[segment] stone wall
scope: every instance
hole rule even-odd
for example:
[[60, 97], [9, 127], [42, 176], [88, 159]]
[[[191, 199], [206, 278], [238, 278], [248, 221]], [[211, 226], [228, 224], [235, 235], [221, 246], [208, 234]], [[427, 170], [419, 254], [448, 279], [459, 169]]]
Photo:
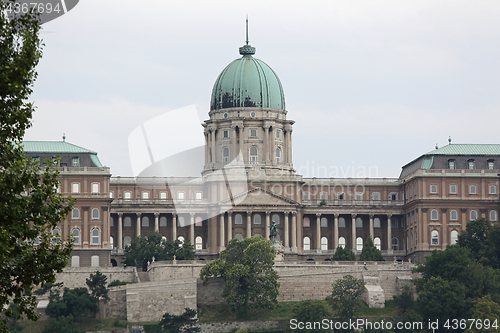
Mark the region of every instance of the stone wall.
[[90, 274], [94, 273], [98, 270], [107, 277], [107, 282], [109, 283], [115, 280], [119, 280], [129, 282], [137, 282], [136, 277], [136, 267], [130, 267], [125, 268], [121, 267], [68, 267], [63, 269], [63, 272], [56, 274], [56, 283], [63, 282], [64, 286], [69, 288], [86, 287], [86, 279], [89, 278]]
[[245, 329], [250, 331], [254, 331], [266, 329], [271, 329], [284, 330], [286, 325], [290, 322], [287, 320], [280, 320], [278, 321], [252, 321], [238, 322], [216, 323], [200, 323], [195, 326], [201, 327], [201, 332], [206, 333], [228, 332], [232, 332], [239, 329]]
[[123, 285], [121, 286], [111, 287], [108, 295], [110, 299], [106, 304], [106, 317], [109, 318], [127, 319], [126, 289], [127, 285]]

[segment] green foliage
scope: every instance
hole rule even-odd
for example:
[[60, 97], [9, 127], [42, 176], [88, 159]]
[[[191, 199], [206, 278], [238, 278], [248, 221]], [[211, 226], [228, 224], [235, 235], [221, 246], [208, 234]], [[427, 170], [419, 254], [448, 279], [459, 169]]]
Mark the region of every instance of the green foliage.
[[408, 285], [404, 285], [403, 290], [400, 295], [394, 295], [393, 298], [396, 304], [396, 305], [403, 313], [406, 312], [412, 307], [413, 303], [413, 297], [412, 292]]
[[236, 330], [235, 333], [248, 333], [248, 330], [247, 330], [243, 328], [242, 329]]
[[425, 320], [438, 320], [443, 323], [450, 318], [457, 319], [468, 318], [470, 304], [467, 302], [466, 295], [466, 287], [455, 281], [448, 281], [441, 277], [432, 277], [421, 286], [421, 290], [418, 295], [418, 299], [417, 304], [419, 312], [423, 316]]
[[259, 236], [246, 238], [241, 241], [237, 239], [232, 239], [225, 250], [221, 252], [219, 258], [209, 263], [203, 267], [200, 273], [200, 277], [205, 285], [210, 277], [220, 277], [225, 281], [225, 285], [222, 294], [226, 301], [230, 306], [232, 312], [236, 312], [242, 316], [250, 310], [255, 309], [271, 309], [276, 306], [279, 286], [277, 271], [273, 270], [275, 254], [270, 241]]
[[51, 318], [49, 323], [42, 332], [43, 333], [79, 333], [81, 332], [77, 327], [74, 322], [74, 318], [70, 315], [68, 316], [63, 316], [56, 318], [58, 319]]
[[352, 250], [346, 247], [339, 246], [333, 255], [332, 260], [335, 261], [354, 261], [356, 260], [355, 255]]
[[[19, 305], [18, 314], [34, 321], [38, 318], [35, 297], [26, 292], [38, 285], [55, 281], [55, 273], [61, 271], [66, 265], [72, 250], [70, 244], [63, 246], [63, 242], [52, 243], [50, 231], [69, 214], [73, 202], [56, 193], [59, 184], [57, 171], [50, 168], [55, 164], [49, 163], [45, 169], [41, 168], [39, 163], [33, 163], [25, 157], [20, 144], [26, 131], [30, 127], [34, 105], [28, 102], [37, 75], [35, 68], [42, 54], [42, 43], [39, 37], [39, 22], [28, 14], [11, 20], [7, 18], [5, 10], [8, 1], [0, 1], [0, 171], [0, 238], [0, 312], [0, 332], [7, 332], [7, 320], [12, 314], [12, 308], [6, 306], [12, 302]], [[40, 244], [34, 247], [37, 237], [40, 237]]]
[[118, 280], [113, 280], [112, 282], [108, 284], [108, 287], [121, 286], [121, 285], [132, 284], [136, 282], [130, 282]]
[[64, 282], [59, 282], [61, 283], [54, 283], [56, 284], [51, 283], [47, 283], [42, 286], [42, 288], [40, 288], [34, 291], [33, 293], [38, 296], [42, 296], [43, 295], [48, 291], [55, 287], [55, 288], [59, 288], [62, 287], [63, 283]]
[[[293, 313], [293, 319], [295, 319], [299, 322], [320, 322], [326, 318], [330, 318], [332, 314], [330, 310], [327, 306], [324, 301], [316, 300], [305, 300], [300, 302], [299, 302], [294, 306]], [[291, 329], [289, 326], [285, 332], [301, 332], [319, 333], [325, 331], [319, 328], [315, 329]]]
[[466, 228], [458, 237], [457, 244], [462, 247], [469, 249], [471, 254], [473, 258], [477, 260], [481, 257], [481, 253], [484, 247], [487, 242], [487, 236], [491, 227], [491, 222], [483, 218], [481, 218], [474, 221], [467, 223]]
[[[413, 310], [409, 310], [408, 312], [403, 313], [402, 317], [398, 320], [404, 324], [411, 323], [411, 327], [408, 328], [404, 326], [399, 330], [396, 326], [393, 332], [398, 333], [424, 333], [429, 332], [425, 329], [427, 328], [422, 316], [418, 313]], [[419, 323], [422, 323], [422, 328], [418, 327]]]
[[24, 331], [24, 327], [17, 321], [16, 321], [11, 325], [10, 330], [10, 332], [13, 333], [22, 332]]
[[109, 302], [109, 298], [108, 294], [109, 290], [106, 286], [107, 281], [107, 277], [98, 270], [94, 273], [91, 273], [89, 278], [86, 279], [86, 283], [92, 296], [98, 300], [102, 299]]
[[368, 237], [363, 247], [359, 260], [362, 261], [384, 261], [381, 251], [377, 249], [374, 245], [372, 240], [371, 237]]
[[49, 303], [45, 311], [47, 315], [53, 318], [58, 318], [64, 316], [71, 316], [75, 318], [79, 318], [83, 315], [89, 315], [96, 312], [98, 310], [97, 299], [93, 297], [89, 294], [88, 289], [83, 287], [73, 289], [65, 288], [64, 289], [63, 297], [61, 298], [58, 291], [51, 291], [51, 294], [49, 298]]
[[[500, 306], [496, 303], [492, 301], [490, 296], [488, 295], [484, 297], [477, 300], [474, 305], [472, 309], [472, 318], [481, 320], [483, 327], [474, 325], [472, 329], [468, 329], [464, 332], [469, 333], [477, 333], [481, 332], [500, 333]], [[490, 327], [496, 318], [498, 326], [497, 328]], [[484, 326], [487, 318], [490, 326], [488, 329]]]
[[185, 312], [179, 316], [175, 315], [170, 315], [169, 313], [165, 313], [158, 325], [161, 329], [161, 332], [172, 333], [182, 332], [183, 333], [189, 333], [200, 332], [202, 328], [194, 326], [197, 321], [196, 316], [196, 311], [192, 309], [185, 308]]
[[365, 283], [360, 279], [358, 279], [350, 275], [346, 275], [341, 279], [337, 280], [333, 285], [332, 291], [332, 295], [327, 298], [327, 300], [331, 305], [335, 313], [336, 317], [343, 321], [351, 319], [358, 315], [361, 311], [362, 306], [362, 302], [360, 298], [365, 288]]
[[129, 246], [125, 247], [124, 254], [125, 258], [124, 263], [129, 266], [143, 267], [141, 268], [146, 271], [148, 261], [152, 262], [154, 257], [156, 261], [165, 260], [173, 260], [174, 254], [177, 260], [193, 260], [195, 257], [194, 247], [187, 241], [182, 244], [180, 240], [166, 241], [157, 231], [148, 235], [135, 238]]

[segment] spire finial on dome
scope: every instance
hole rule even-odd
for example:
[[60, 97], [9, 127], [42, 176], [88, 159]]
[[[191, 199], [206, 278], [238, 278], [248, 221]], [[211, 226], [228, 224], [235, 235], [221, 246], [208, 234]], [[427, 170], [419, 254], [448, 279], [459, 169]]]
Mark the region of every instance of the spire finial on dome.
[[255, 47], [251, 47], [253, 46], [249, 45], [248, 34], [248, 15], [247, 13], [246, 22], [246, 44], [242, 47], [239, 48], [239, 53], [244, 56], [250, 56], [254, 54], [255, 54]]
[[65, 142], [66, 137], [65, 134], [66, 133], [63, 133], [63, 137], [61, 138], [63, 138], [63, 142]]
[[448, 140], [449, 144], [451, 144], [452, 140], [451, 141], [451, 137], [450, 135]]
[[438, 148], [438, 144], [436, 143], [435, 148], [437, 151]]

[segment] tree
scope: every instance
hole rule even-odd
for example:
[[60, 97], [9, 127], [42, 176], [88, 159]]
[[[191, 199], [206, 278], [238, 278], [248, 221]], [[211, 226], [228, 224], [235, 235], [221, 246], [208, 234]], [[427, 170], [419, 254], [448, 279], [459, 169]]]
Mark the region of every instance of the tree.
[[49, 303], [46, 308], [45, 313], [49, 316], [56, 319], [63, 316], [71, 316], [78, 320], [83, 315], [89, 315], [98, 311], [97, 300], [89, 294], [88, 289], [84, 287], [71, 289], [64, 287], [63, 296], [61, 299], [58, 291], [51, 291], [49, 299]]
[[481, 257], [483, 249], [487, 243], [488, 239], [488, 234], [491, 228], [491, 222], [483, 218], [481, 218], [467, 223], [466, 228], [458, 237], [457, 244], [462, 247], [469, 249], [472, 257], [477, 260]]
[[[330, 318], [331, 312], [327, 306], [324, 301], [318, 300], [306, 300], [296, 303], [292, 311], [293, 317], [297, 322], [309, 323], [321, 323], [322, 320], [326, 318]], [[290, 327], [286, 329], [286, 332], [306, 332], [317, 333], [324, 332], [324, 329], [322, 329], [320, 324], [314, 329], [314, 324], [311, 324], [312, 328], [304, 327], [304, 329]]]
[[[108, 295], [109, 290], [106, 286], [107, 281], [107, 277], [98, 270], [95, 274], [91, 273], [89, 278], [86, 279], [86, 283], [88, 287], [92, 297], [96, 298], [98, 304], [101, 299], [106, 302], [110, 299]], [[99, 316], [100, 317], [99, 305], [98, 306]]]
[[374, 245], [372, 240], [370, 236], [368, 238], [363, 246], [362, 252], [359, 259], [361, 261], [384, 261], [381, 251], [377, 249]]
[[274, 263], [275, 253], [270, 241], [259, 236], [255, 236], [250, 238], [246, 238], [241, 241], [237, 239], [232, 239], [225, 250], [221, 252], [219, 258], [209, 263], [203, 267], [200, 273], [200, 277], [205, 285], [210, 277], [221, 277], [225, 283], [222, 293], [230, 307], [232, 312], [237, 312], [242, 316], [246, 314], [248, 310], [255, 309], [273, 309], [277, 303], [279, 285], [277, 272], [273, 269]]
[[61, 271], [67, 264], [72, 248], [70, 243], [52, 242], [51, 230], [71, 212], [72, 201], [56, 193], [59, 175], [50, 161], [44, 170], [39, 164], [28, 161], [23, 152], [21, 142], [26, 130], [30, 127], [34, 105], [28, 102], [37, 75], [35, 68], [42, 54], [42, 43], [39, 37], [40, 26], [36, 18], [28, 14], [11, 19], [7, 18], [5, 8], [9, 1], [0, 1], [0, 190], [0, 268], [0, 307], [3, 314], [0, 319], [0, 332], [7, 332], [6, 321], [12, 314], [12, 309], [6, 306], [11, 302], [18, 305], [19, 315], [34, 320], [38, 319], [35, 297], [27, 292], [35, 286], [55, 281], [55, 273]]
[[333, 255], [332, 260], [335, 261], [354, 261], [356, 260], [355, 255], [352, 250], [346, 247], [339, 246]]
[[52, 318], [50, 319], [49, 324], [44, 329], [41, 333], [79, 333], [81, 332], [77, 327], [74, 322], [74, 318], [70, 315], [71, 316], [63, 316], [56, 318], [58, 319]]
[[157, 260], [173, 260], [175, 254], [177, 260], [192, 260], [195, 258], [194, 253], [194, 247], [187, 241], [183, 243], [178, 240], [170, 241], [166, 241], [157, 231], [148, 235], [135, 238], [130, 245], [126, 247], [124, 253], [125, 257], [124, 264], [131, 266], [142, 267], [143, 271], [147, 269], [147, 263], [153, 261], [153, 257]]
[[[490, 296], [488, 295], [484, 297], [477, 300], [472, 310], [472, 318], [476, 319], [476, 320], [480, 319], [481, 321], [472, 326], [472, 328], [465, 331], [467, 333], [477, 333], [481, 332], [500, 333], [500, 306], [496, 303], [492, 301]], [[495, 320], [497, 321], [496, 323], [497, 327], [496, 328], [492, 326]]]
[[360, 298], [365, 288], [365, 283], [360, 279], [358, 279], [350, 275], [346, 275], [341, 279], [337, 280], [332, 286], [332, 295], [327, 298], [335, 313], [338, 318], [343, 321], [347, 321], [355, 317], [360, 313], [362, 305], [362, 301]]
[[185, 308], [185, 312], [180, 315], [172, 315], [168, 313], [165, 313], [159, 324], [158, 324], [162, 332], [171, 333], [175, 333], [179, 332], [186, 333], [191, 333], [200, 332], [202, 328], [194, 326], [197, 321], [196, 316], [196, 311], [192, 309]]
[[397, 307], [404, 313], [406, 312], [412, 307], [413, 303], [413, 298], [412, 291], [409, 286], [405, 284], [403, 288], [403, 290], [400, 295], [394, 295], [393, 298], [395, 302]]

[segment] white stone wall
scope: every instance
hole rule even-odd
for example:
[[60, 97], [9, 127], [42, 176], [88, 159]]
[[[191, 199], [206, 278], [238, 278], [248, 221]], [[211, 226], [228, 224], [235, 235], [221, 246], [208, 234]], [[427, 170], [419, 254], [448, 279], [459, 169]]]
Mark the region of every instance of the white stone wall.
[[136, 267], [130, 267], [125, 268], [121, 267], [69, 267], [63, 269], [63, 272], [56, 274], [56, 283], [63, 282], [63, 287], [73, 288], [80, 287], [86, 287], [86, 279], [89, 278], [90, 274], [94, 273], [98, 270], [107, 277], [107, 282], [109, 283], [115, 280], [130, 282], [137, 282], [136, 277]]

